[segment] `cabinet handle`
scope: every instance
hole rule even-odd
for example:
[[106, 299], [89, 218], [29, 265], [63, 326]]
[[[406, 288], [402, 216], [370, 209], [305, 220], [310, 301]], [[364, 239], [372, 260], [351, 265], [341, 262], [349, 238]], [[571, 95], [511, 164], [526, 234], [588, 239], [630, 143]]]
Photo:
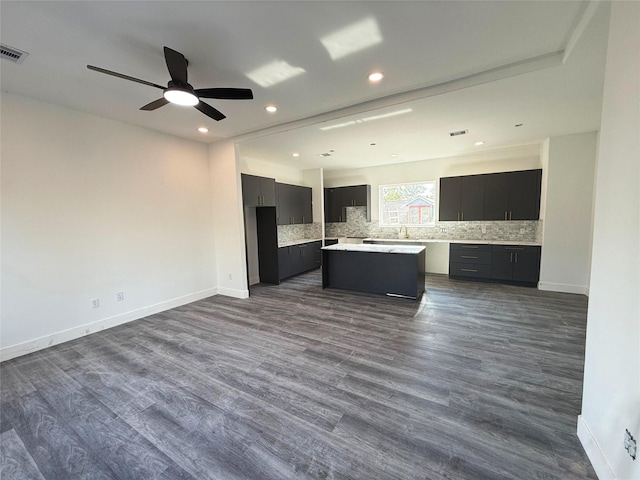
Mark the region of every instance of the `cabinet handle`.
[[508, 213], [506, 210], [504, 213], [504, 219], [505, 221], [508, 220]]
[[524, 247], [505, 247], [505, 250], [522, 251], [524, 250]]
[[480, 246], [466, 245], [461, 245], [460, 248], [467, 249], [478, 249], [479, 247]]
[[518, 263], [518, 253], [515, 253], [515, 263]]
[[464, 221], [464, 212], [461, 212], [461, 220]]
[[476, 269], [469, 269], [461, 268], [460, 271], [469, 272], [478, 272], [478, 270]]
[[512, 218], [512, 211], [509, 211], [509, 219], [511, 222]]
[[302, 216], [302, 223], [304, 224], [305, 223], [304, 220], [304, 216]]
[[478, 256], [462, 255], [461, 258], [472, 259], [476, 259], [480, 258]]
[[513, 263], [513, 253], [510, 253], [510, 263]]

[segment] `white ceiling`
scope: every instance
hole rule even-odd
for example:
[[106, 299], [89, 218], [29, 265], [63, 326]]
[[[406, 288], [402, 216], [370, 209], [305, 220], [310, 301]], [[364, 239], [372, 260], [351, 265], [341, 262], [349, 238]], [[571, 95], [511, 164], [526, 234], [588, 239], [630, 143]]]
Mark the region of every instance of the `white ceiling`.
[[[599, 124], [609, 5], [583, 1], [335, 1], [243, 2], [135, 1], [40, 2], [3, 0], [0, 4], [1, 43], [29, 52], [29, 56], [19, 65], [2, 60], [0, 83], [2, 90], [189, 139], [210, 142], [223, 138], [241, 138], [240, 155], [303, 168], [340, 168], [445, 157], [483, 150], [538, 143], [549, 136], [596, 130]], [[158, 89], [88, 70], [87, 63], [165, 86], [169, 79], [161, 49], [165, 45], [183, 53], [189, 60], [189, 81], [195, 88], [218, 87], [252, 88], [254, 101], [209, 100], [228, 117], [217, 123], [192, 108], [169, 105], [149, 113], [138, 108], [162, 95]], [[377, 27], [377, 43], [335, 60], [322, 42], [332, 35], [350, 31], [363, 40], [361, 25]], [[265, 88], [250, 80], [250, 73], [273, 62], [285, 62], [303, 73]], [[377, 85], [369, 84], [365, 76], [377, 68], [385, 72], [385, 78]], [[448, 131], [469, 129], [469, 135], [449, 138]], [[272, 103], [279, 106], [277, 114], [268, 114], [263, 107]], [[210, 128], [205, 136], [196, 131], [200, 125]], [[331, 158], [317, 156], [333, 150]], [[473, 144], [480, 139], [486, 143], [480, 147]], [[344, 124], [341, 128], [319, 129]]]

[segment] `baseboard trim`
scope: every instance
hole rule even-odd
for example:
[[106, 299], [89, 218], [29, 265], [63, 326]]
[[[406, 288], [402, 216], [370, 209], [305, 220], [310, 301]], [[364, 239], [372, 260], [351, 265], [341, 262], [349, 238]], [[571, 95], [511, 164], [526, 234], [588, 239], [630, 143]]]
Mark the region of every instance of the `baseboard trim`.
[[223, 287], [218, 287], [218, 294], [231, 297], [240, 299], [244, 299], [249, 298], [249, 290], [247, 289], [242, 290]]
[[44, 336], [0, 349], [0, 362], [8, 360], [31, 353], [113, 327], [135, 320], [209, 297], [218, 294], [218, 288], [211, 288], [134, 310], [69, 329]]
[[577, 429], [577, 435], [597, 475], [600, 480], [616, 480], [616, 477], [597, 441], [590, 429], [583, 416], [581, 414], [578, 418]]
[[538, 290], [551, 291], [555, 292], [566, 293], [579, 294], [589, 296], [589, 287], [577, 285], [556, 283], [544, 282], [538, 282]]

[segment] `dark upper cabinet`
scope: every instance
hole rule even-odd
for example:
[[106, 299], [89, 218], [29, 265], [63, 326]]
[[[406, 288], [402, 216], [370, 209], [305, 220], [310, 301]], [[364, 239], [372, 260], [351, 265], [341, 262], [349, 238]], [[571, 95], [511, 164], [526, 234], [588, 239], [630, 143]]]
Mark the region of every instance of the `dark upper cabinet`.
[[539, 219], [540, 207], [542, 170], [534, 170], [515, 172], [509, 173], [509, 220], [535, 220]]
[[371, 189], [370, 185], [358, 185], [353, 186], [329, 188], [325, 188], [324, 192], [325, 194], [324, 200], [325, 208], [325, 221], [330, 223], [337, 222], [346, 222], [346, 207], [357, 206], [366, 207], [366, 217], [367, 221], [371, 221], [371, 204], [370, 200], [371, 196]]
[[484, 175], [475, 175], [473, 176], [449, 177], [444, 177], [440, 179], [439, 221], [470, 221], [483, 220]]
[[342, 199], [343, 188], [324, 188], [324, 194], [325, 216], [325, 221], [330, 223], [341, 222], [346, 222], [346, 216]]
[[542, 170], [533, 170], [454, 177], [444, 177], [440, 179], [439, 221], [511, 220], [537, 220], [539, 217], [541, 189], [541, 178]]
[[484, 210], [484, 220], [508, 220], [509, 198], [509, 175], [505, 173], [501, 174], [491, 174], [486, 176], [485, 183]]
[[520, 171], [486, 175], [485, 184], [484, 209], [484, 220], [539, 220], [542, 170], [534, 170]]
[[460, 204], [460, 177], [444, 177], [440, 179], [439, 204], [439, 221], [455, 221], [459, 220]]
[[283, 225], [309, 223], [313, 223], [312, 202], [312, 189], [308, 187], [278, 183], [276, 183], [277, 201], [277, 221], [279, 225]]
[[243, 205], [246, 207], [255, 206], [276, 206], [276, 196], [275, 179], [245, 174], [241, 174], [242, 184]]
[[541, 250], [539, 246], [505, 245], [492, 245], [491, 260], [491, 279], [498, 280], [520, 282], [530, 284], [536, 284], [539, 279], [540, 255]]

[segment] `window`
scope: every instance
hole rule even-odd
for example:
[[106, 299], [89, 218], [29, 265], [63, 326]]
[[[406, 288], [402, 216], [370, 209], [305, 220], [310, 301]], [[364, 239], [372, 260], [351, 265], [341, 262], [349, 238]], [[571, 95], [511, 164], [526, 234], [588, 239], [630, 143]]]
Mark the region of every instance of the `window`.
[[431, 226], [435, 224], [435, 208], [436, 186], [435, 181], [390, 185], [380, 185], [379, 190], [379, 222], [381, 226]]

